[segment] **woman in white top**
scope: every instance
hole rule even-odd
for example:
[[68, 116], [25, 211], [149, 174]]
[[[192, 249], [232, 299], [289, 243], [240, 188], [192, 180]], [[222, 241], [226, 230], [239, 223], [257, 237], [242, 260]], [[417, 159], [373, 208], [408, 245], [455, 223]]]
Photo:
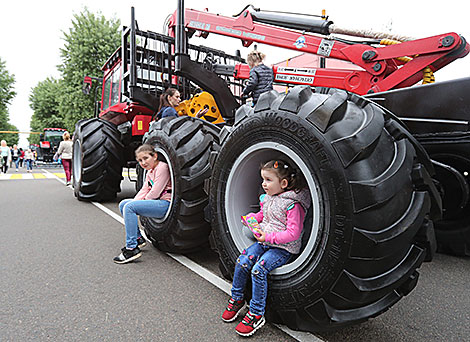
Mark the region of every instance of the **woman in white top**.
[[64, 132], [63, 137], [64, 140], [60, 143], [58, 151], [58, 154], [61, 158], [62, 164], [65, 172], [66, 178], [66, 186], [70, 185], [71, 177], [71, 171], [72, 161], [73, 153], [72, 155], [73, 147], [73, 143], [71, 140], [70, 135], [68, 132]]
[[11, 153], [10, 149], [7, 145], [6, 141], [4, 140], [2, 140], [0, 146], [0, 154], [1, 160], [0, 165], [2, 165], [2, 171], [5, 173], [7, 173], [8, 167], [8, 163], [10, 163], [11, 159]]

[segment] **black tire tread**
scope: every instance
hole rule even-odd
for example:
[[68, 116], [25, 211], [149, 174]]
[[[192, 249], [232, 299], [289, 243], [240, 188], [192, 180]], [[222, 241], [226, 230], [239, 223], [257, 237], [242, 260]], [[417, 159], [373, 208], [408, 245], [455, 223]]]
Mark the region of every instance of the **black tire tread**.
[[205, 220], [203, 212], [208, 203], [208, 195], [203, 191], [204, 181], [212, 175], [209, 160], [210, 153], [217, 145], [219, 129], [212, 125], [201, 120], [188, 117], [175, 118], [160, 120], [152, 126], [146, 141], [166, 151], [170, 157], [170, 161], [174, 174], [173, 191], [177, 197], [171, 205], [172, 214], [163, 222], [147, 217], [141, 217], [141, 221], [148, 236], [156, 248], [168, 252], [185, 253], [195, 251], [206, 245], [210, 231], [210, 224]]
[[117, 193], [121, 191], [120, 185], [123, 178], [122, 173], [124, 149], [124, 145], [120, 140], [120, 134], [115, 125], [99, 118], [93, 118], [91, 119], [81, 120], [76, 124], [74, 140], [80, 139], [82, 151], [80, 175], [74, 175], [74, 191], [75, 195], [79, 200], [92, 201], [107, 201], [115, 198]]
[[[329, 330], [365, 320], [386, 311], [402, 297], [411, 291], [417, 283], [418, 275], [417, 271], [426, 256], [425, 248], [417, 242], [418, 232], [422, 233], [424, 223], [431, 207], [429, 192], [416, 190], [411, 175], [414, 166], [420, 164], [415, 149], [402, 133], [397, 140], [387, 126], [390, 120], [380, 108], [358, 96], [337, 90], [330, 90], [328, 96], [312, 94], [308, 87], [294, 87], [288, 94], [264, 93], [253, 110], [243, 106], [236, 115], [236, 123], [230, 135], [224, 133], [224, 143], [219, 156], [231, 147], [236, 146], [241, 135], [236, 132], [246, 124], [246, 129], [258, 119], [264, 126], [269, 125], [269, 117], [296, 115], [306, 122], [302, 128], [317, 130], [336, 153], [336, 158], [343, 167], [349, 181], [351, 196], [355, 204], [350, 219], [354, 228], [351, 232], [351, 248], [343, 262], [338, 277], [329, 285], [330, 289], [316, 288], [318, 279], [307, 279], [296, 289], [285, 290], [286, 282], [284, 278], [278, 283], [272, 277], [268, 299], [268, 315], [273, 321], [286, 324], [289, 328], [311, 331]], [[221, 261], [221, 269], [232, 271], [236, 258], [228, 252], [223, 240], [227, 230], [221, 222], [214, 225], [214, 242]], [[224, 161], [215, 160], [213, 178], [217, 179], [222, 174], [226, 174]], [[374, 218], [376, 224], [372, 229], [369, 224], [376, 215], [384, 218], [379, 221]], [[212, 202], [214, 214], [218, 210], [216, 196]], [[376, 164], [377, 155], [387, 162]], [[216, 192], [217, 185], [213, 185], [211, 193]], [[394, 210], [393, 215], [389, 214], [390, 207]]]

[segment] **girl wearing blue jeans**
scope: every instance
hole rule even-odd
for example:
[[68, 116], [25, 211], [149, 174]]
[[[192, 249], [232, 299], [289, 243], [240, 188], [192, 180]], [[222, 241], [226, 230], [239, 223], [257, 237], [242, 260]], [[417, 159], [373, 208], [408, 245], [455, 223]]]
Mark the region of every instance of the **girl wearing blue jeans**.
[[281, 160], [273, 160], [264, 164], [261, 168], [262, 186], [266, 194], [260, 196], [260, 204], [261, 210], [257, 213], [249, 213], [246, 218], [255, 218], [259, 224], [259, 230], [253, 234], [258, 241], [243, 251], [236, 263], [229, 303], [222, 315], [222, 321], [231, 322], [236, 319], [240, 310], [245, 306], [244, 291], [248, 279], [251, 274], [252, 284], [252, 296], [249, 306], [249, 310], [243, 319], [236, 327], [236, 332], [243, 336], [249, 336], [264, 325], [265, 321], [264, 315], [268, 288], [267, 279], [269, 272], [287, 263], [292, 255], [300, 253], [303, 223], [306, 211], [310, 205], [310, 195], [308, 189], [304, 188], [303, 176], [287, 163]]
[[167, 164], [158, 160], [158, 156], [152, 145], [144, 144], [135, 151], [136, 158], [142, 168], [148, 171], [143, 186], [134, 198], [122, 200], [119, 205], [120, 211], [124, 218], [126, 235], [126, 246], [121, 249], [121, 254], [114, 258], [114, 262], [121, 264], [127, 263], [139, 258], [142, 254], [140, 248], [144, 247], [146, 243], [140, 232], [138, 225], [138, 219], [137, 215], [160, 218], [164, 217], [170, 205], [172, 188], [169, 168]]

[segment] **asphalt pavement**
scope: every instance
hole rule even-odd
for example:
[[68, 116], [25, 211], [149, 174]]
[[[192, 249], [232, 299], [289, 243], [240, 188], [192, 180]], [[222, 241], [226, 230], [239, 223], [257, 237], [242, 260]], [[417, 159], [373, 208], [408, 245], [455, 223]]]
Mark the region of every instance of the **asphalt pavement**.
[[[55, 176], [50, 178], [0, 180], [0, 235], [3, 239], [0, 262], [0, 341], [237, 341], [245, 340], [234, 332], [235, 324], [226, 324], [219, 319], [228, 298], [227, 294], [168, 255], [148, 245], [140, 259], [128, 265], [117, 265], [111, 261], [125, 243], [123, 224], [93, 204], [76, 200], [71, 189]], [[312, 335], [306, 334], [296, 339], [303, 341], [470, 341], [470, 259], [437, 254], [433, 262], [422, 265], [417, 288], [385, 313], [364, 323], [332, 333]], [[249, 340], [254, 341], [296, 341], [274, 325], [268, 324]], [[219, 277], [216, 255], [211, 250], [186, 256]], [[135, 194], [133, 183], [125, 179], [122, 191], [116, 200], [102, 205], [118, 215], [117, 205], [120, 199], [131, 197]]]

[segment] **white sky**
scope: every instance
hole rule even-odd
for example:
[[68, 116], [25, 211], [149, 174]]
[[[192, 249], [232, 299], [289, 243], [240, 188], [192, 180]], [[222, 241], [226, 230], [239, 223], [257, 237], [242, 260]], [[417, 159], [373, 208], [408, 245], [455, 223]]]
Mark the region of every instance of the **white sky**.
[[[80, 13], [86, 5], [91, 12], [101, 12], [109, 19], [113, 16], [120, 19], [122, 25], [130, 25], [130, 7], [135, 6], [136, 16], [140, 29], [163, 32], [163, 23], [166, 16], [176, 10], [177, 0], [133, 0], [84, 0], [80, 1], [34, 0], [14, 0], [1, 2], [0, 9], [0, 56], [6, 63], [7, 70], [16, 76], [15, 90], [17, 95], [9, 107], [10, 121], [21, 131], [28, 131], [32, 111], [29, 106], [28, 98], [32, 88], [50, 76], [58, 78], [57, 65], [61, 63], [59, 50], [63, 45], [63, 31], [68, 31], [74, 14]], [[185, 7], [200, 10], [208, 8], [210, 12], [230, 16], [239, 12], [249, 3], [262, 9], [314, 14], [321, 14], [321, 10], [325, 8], [329, 19], [339, 26], [349, 28], [362, 28], [386, 31], [391, 24], [392, 32], [419, 38], [455, 31], [470, 40], [470, 29], [468, 11], [462, 0], [398, 1], [370, 1], [336, 0], [325, 1], [311, 0], [282, 1], [264, 0], [249, 0], [245, 2], [217, 0], [185, 0]], [[438, 71], [435, 75], [438, 81], [470, 76], [470, 55]], [[233, 54], [236, 49], [240, 49], [244, 58], [249, 49], [243, 49], [239, 41], [232, 39], [213, 39], [201, 42], [201, 44], [221, 49]], [[259, 50], [267, 53], [266, 64], [271, 64], [283, 60], [287, 57], [296, 55], [295, 51], [287, 53], [259, 45]], [[20, 146], [27, 146], [26, 135], [20, 135]]]

